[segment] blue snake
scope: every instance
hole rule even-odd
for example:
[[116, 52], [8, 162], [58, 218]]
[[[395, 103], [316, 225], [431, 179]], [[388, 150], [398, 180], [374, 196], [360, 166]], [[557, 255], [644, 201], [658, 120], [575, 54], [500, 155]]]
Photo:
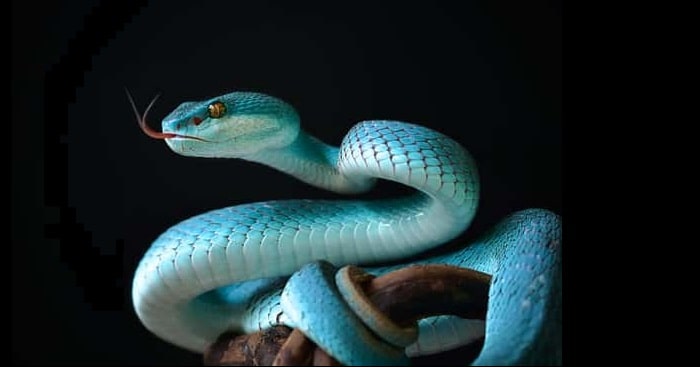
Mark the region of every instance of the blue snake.
[[[200, 353], [226, 331], [255, 332], [278, 324], [299, 328], [342, 364], [408, 364], [408, 357], [439, 352], [484, 337], [484, 345], [473, 365], [538, 364], [560, 364], [561, 360], [561, 217], [545, 209], [528, 209], [511, 214], [468, 246], [426, 259], [415, 260], [415, 256], [457, 237], [471, 224], [479, 203], [479, 177], [474, 159], [460, 144], [441, 133], [416, 124], [387, 120], [362, 121], [350, 129], [338, 147], [326, 144], [301, 129], [299, 113], [288, 103], [263, 93], [233, 92], [209, 100], [183, 103], [162, 120], [162, 132], [150, 129], [145, 120], [155, 98], [141, 115], [128, 95], [142, 130], [152, 138], [163, 139], [173, 152], [186, 156], [242, 159], [272, 167], [314, 186], [347, 195], [370, 191], [377, 179], [391, 180], [415, 188], [415, 193], [404, 197], [375, 200], [289, 200], [245, 204], [210, 211], [182, 221], [163, 232], [147, 250], [134, 275], [132, 295], [136, 313], [146, 328], [167, 342]], [[348, 264], [373, 265], [414, 257], [410, 264], [447, 264], [472, 269], [492, 275], [486, 320], [467, 320], [445, 315], [419, 320], [417, 339], [398, 346], [381, 342], [345, 313], [332, 280], [335, 267]], [[407, 264], [364, 268], [372, 274], [381, 275]]]

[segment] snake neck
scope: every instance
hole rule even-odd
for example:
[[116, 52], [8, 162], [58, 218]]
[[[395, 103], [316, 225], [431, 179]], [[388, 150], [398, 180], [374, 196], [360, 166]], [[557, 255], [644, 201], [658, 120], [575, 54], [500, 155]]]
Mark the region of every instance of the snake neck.
[[367, 176], [356, 176], [350, 177], [342, 174], [338, 169], [338, 162], [339, 148], [327, 144], [315, 137], [310, 135], [302, 130], [294, 141], [286, 147], [275, 149], [269, 149], [243, 157], [243, 159], [269, 166], [286, 173], [308, 184], [327, 190], [339, 193], [349, 194], [366, 192], [373, 186], [376, 180]]

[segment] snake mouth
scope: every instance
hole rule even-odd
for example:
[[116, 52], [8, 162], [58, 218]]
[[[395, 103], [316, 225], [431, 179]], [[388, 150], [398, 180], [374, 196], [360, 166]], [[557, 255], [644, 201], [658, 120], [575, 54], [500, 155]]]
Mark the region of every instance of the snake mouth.
[[193, 140], [203, 142], [211, 142], [205, 139], [193, 136], [177, 134], [175, 133], [164, 132], [159, 134], [168, 135], [167, 137], [163, 137], [163, 139], [168, 140]]
[[142, 116], [140, 115], [131, 95], [127, 89], [125, 89], [126, 93], [131, 105], [139, 125], [143, 132], [148, 136], [155, 139], [172, 139], [193, 140], [203, 142], [209, 142], [209, 141], [198, 137], [168, 132], [159, 132], [149, 127], [146, 122], [146, 118], [148, 113], [160, 95], [156, 95], [146, 108]]

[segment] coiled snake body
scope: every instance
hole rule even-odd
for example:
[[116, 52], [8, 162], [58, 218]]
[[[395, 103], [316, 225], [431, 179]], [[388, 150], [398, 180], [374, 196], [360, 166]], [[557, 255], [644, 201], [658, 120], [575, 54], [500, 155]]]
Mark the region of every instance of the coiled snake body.
[[[470, 225], [480, 200], [477, 169], [470, 154], [448, 136], [418, 125], [394, 121], [364, 121], [351, 128], [338, 148], [326, 144], [302, 131], [295, 108], [280, 100], [260, 93], [235, 92], [205, 101], [183, 103], [162, 121], [162, 133], [149, 129], [144, 119], [134, 109], [142, 127], [149, 136], [163, 139], [174, 152], [187, 156], [238, 158], [271, 166], [310, 184], [339, 193], [359, 193], [369, 190], [377, 178], [391, 180], [416, 188], [416, 193], [406, 197], [372, 201], [343, 200], [339, 201], [288, 200], [246, 204], [211, 211], [177, 223], [156, 239], [141, 261], [134, 276], [132, 294], [135, 311], [145, 326], [163, 340], [200, 353], [227, 329], [250, 332], [281, 323], [293, 326], [314, 321], [315, 314], [301, 309], [304, 305], [287, 305], [280, 300], [286, 277], [311, 261], [324, 259], [338, 266], [349, 264], [371, 264], [410, 257], [455, 238]], [[473, 364], [559, 363], [561, 358], [561, 233], [559, 217], [545, 209], [529, 209], [510, 215], [475, 242], [456, 251], [414, 263], [444, 263], [478, 270], [492, 275], [483, 349]], [[421, 320], [419, 343], [405, 350], [410, 354], [429, 353], [463, 341], [484, 333], [484, 323], [464, 327], [464, 321], [449, 316]], [[312, 286], [286, 290], [303, 299]], [[387, 272], [395, 267], [369, 268], [374, 275]], [[341, 363], [354, 364], [353, 357], [340, 358]], [[362, 362], [384, 363], [372, 356]]]

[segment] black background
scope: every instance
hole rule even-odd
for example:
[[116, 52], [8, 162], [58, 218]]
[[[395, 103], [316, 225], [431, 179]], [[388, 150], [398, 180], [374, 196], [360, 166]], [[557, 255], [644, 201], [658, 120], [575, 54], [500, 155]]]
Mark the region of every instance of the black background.
[[[482, 200], [474, 225], [451, 245], [464, 244], [513, 211], [533, 207], [562, 211], [561, 10], [558, 2], [424, 2], [296, 2], [274, 1], [181, 2], [150, 1], [120, 23], [120, 30], [102, 41], [102, 46], [74, 81], [73, 95], [58, 95], [49, 87], [52, 70], [84, 49], [69, 46], [84, 34], [86, 15], [100, 11], [100, 1], [57, 2], [39, 7], [30, 2], [12, 2], [12, 355], [15, 362], [51, 364], [200, 364], [201, 357], [166, 344], [145, 330], [134, 314], [130, 297], [131, 277], [142, 254], [159, 233], [176, 222], [209, 209], [262, 200], [296, 198], [332, 198], [337, 196], [305, 185], [271, 169], [242, 161], [189, 158], [173, 154], [163, 142], [147, 138], [138, 128], [123, 90], [127, 86], [142, 109], [159, 91], [163, 94], [151, 112], [151, 126], [159, 129], [160, 119], [183, 101], [204, 99], [235, 90], [259, 91], [282, 98], [298, 108], [305, 129], [329, 143], [338, 144], [351, 125], [365, 119], [395, 119], [419, 123], [445, 133], [464, 145], [475, 156], [481, 176]], [[367, 197], [379, 197], [407, 192], [399, 186], [383, 183]], [[54, 127], [62, 117], [68, 123], [65, 133]]]

